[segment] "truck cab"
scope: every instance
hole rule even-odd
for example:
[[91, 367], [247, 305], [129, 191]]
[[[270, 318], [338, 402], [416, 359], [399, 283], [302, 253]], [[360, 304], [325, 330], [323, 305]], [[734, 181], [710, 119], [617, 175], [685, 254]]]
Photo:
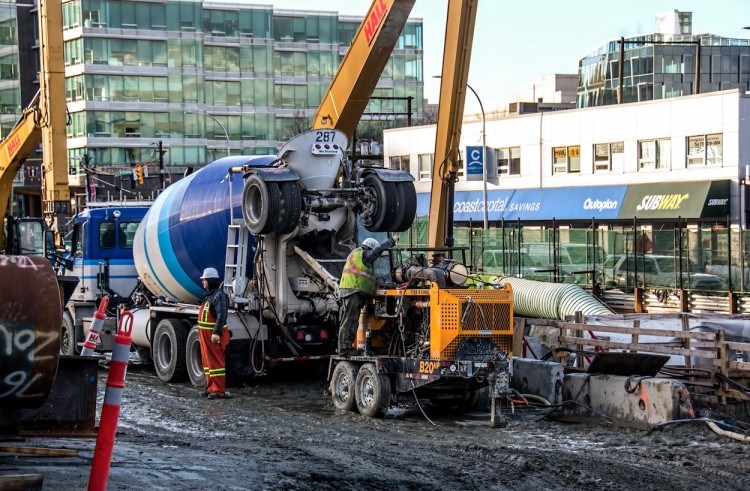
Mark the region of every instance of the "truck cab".
[[[65, 354], [77, 353], [91, 319], [103, 296], [110, 296], [110, 308], [114, 308], [121, 301], [126, 301], [136, 288], [138, 281], [133, 255], [133, 244], [136, 230], [149, 206], [123, 206], [96, 207], [84, 210], [75, 216], [70, 239], [70, 251], [68, 259], [72, 262], [72, 274], [80, 279], [64, 310], [63, 318], [61, 352]], [[106, 349], [110, 337], [104, 331], [101, 338], [102, 348]]]

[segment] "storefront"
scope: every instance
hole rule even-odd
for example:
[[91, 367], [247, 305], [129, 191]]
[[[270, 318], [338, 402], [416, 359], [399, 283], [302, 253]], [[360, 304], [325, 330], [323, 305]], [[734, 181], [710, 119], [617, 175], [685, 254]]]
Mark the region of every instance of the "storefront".
[[[672, 219], [694, 220], [713, 219], [724, 221], [730, 212], [730, 180], [719, 181], [642, 184], [626, 185], [507, 190], [489, 191], [487, 195], [487, 218], [489, 222], [525, 220], [531, 222], [593, 220], [600, 222], [618, 222], [635, 219], [644, 221]], [[483, 191], [456, 191], [454, 205], [454, 222], [459, 223], [472, 221], [482, 223], [484, 211]], [[418, 197], [417, 215], [422, 216], [429, 214], [430, 194], [420, 193]]]

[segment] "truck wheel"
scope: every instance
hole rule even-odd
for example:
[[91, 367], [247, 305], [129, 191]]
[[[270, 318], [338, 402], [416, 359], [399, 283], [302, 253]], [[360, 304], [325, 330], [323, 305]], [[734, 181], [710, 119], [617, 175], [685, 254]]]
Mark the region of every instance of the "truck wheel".
[[417, 199], [414, 185], [412, 181], [395, 182], [398, 199], [398, 207], [395, 220], [390, 228], [391, 232], [403, 232], [409, 229], [413, 222], [416, 213], [417, 203]]
[[76, 340], [76, 331], [74, 323], [70, 313], [66, 311], [63, 313], [62, 320], [61, 340], [60, 349], [60, 354], [65, 355], [76, 355], [80, 353], [80, 350], [77, 345]]
[[280, 206], [280, 213], [275, 232], [278, 234], [285, 234], [293, 231], [296, 227], [300, 219], [302, 204], [302, 198], [300, 186], [297, 181], [286, 181], [278, 183], [282, 198]]
[[357, 373], [355, 389], [355, 397], [357, 408], [362, 415], [370, 417], [383, 417], [390, 404], [391, 388], [390, 380], [387, 376], [377, 373], [374, 364], [368, 363], [362, 366]]
[[490, 386], [484, 386], [466, 393], [464, 401], [459, 406], [461, 410], [468, 411], [476, 411], [485, 412], [490, 410], [491, 396]]
[[334, 407], [338, 410], [347, 412], [352, 410], [355, 406], [355, 388], [357, 376], [357, 368], [352, 362], [339, 362], [336, 366], [333, 372], [331, 380], [331, 390]]
[[185, 355], [186, 340], [187, 336], [186, 329], [180, 320], [176, 319], [163, 319], [158, 324], [155, 331], [152, 342], [152, 356], [156, 373], [162, 381], [169, 382], [176, 382], [184, 380], [187, 375]]
[[267, 234], [273, 232], [278, 225], [281, 203], [281, 192], [278, 183], [264, 181], [261, 176], [254, 174], [250, 174], [245, 181], [243, 195], [243, 215], [245, 223], [249, 230], [254, 234]]
[[190, 331], [187, 337], [185, 354], [186, 358], [186, 364], [188, 376], [192, 385], [198, 388], [203, 388], [207, 386], [204, 368], [201, 355], [201, 350], [199, 336], [199, 331], [197, 327], [193, 327]]
[[[375, 174], [370, 173], [363, 178], [363, 186], [368, 189], [375, 198], [370, 207], [369, 212], [364, 218], [363, 223], [367, 229], [372, 232], [381, 232], [386, 230], [396, 217], [398, 204], [396, 187], [394, 182], [389, 182], [383, 181]], [[370, 227], [365, 224], [370, 222]]]

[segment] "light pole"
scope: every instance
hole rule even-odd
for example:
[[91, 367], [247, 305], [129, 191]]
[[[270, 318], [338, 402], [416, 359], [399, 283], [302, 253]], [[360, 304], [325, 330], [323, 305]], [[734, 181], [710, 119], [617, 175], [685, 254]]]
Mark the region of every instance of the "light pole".
[[227, 149], [227, 156], [230, 156], [229, 139], [228, 133], [226, 129], [222, 123], [218, 119], [211, 115], [201, 111], [197, 111], [189, 110], [184, 112], [188, 114], [193, 114], [202, 115], [211, 119], [218, 124], [224, 133], [227, 144], [226, 151]]
[[[486, 120], [482, 102], [476, 91], [467, 83], [467, 87], [474, 95], [477, 99], [480, 106], [482, 117], [482, 148], [483, 160], [483, 229], [488, 230], [487, 190], [487, 171], [486, 136]], [[441, 75], [436, 75], [432, 77], [441, 79]]]
[[484, 201], [483, 210], [483, 229], [487, 230], [488, 228], [487, 192], [487, 169], [486, 136], [486, 120], [482, 102], [475, 90], [467, 83], [467, 86], [478, 100], [482, 116], [482, 130], [483, 164], [483, 203]]

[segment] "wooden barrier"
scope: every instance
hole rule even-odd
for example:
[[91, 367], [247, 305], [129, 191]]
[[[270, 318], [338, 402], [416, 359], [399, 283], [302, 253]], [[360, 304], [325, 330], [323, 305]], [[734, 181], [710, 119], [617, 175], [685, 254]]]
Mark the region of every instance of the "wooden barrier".
[[[636, 353], [651, 353], [685, 357], [685, 369], [705, 370], [711, 375], [705, 381], [695, 380], [691, 374], [684, 377], [690, 384], [713, 389], [716, 397], [725, 404], [727, 398], [750, 401], [750, 395], [731, 386], [727, 380], [731, 380], [747, 387], [750, 380], [750, 362], [733, 360], [729, 355], [732, 351], [750, 353], [750, 343], [730, 342], [725, 340], [723, 329], [715, 333], [691, 331], [683, 316], [682, 330], [667, 330], [647, 328], [641, 328], [639, 320], [630, 321], [632, 326], [612, 326], [586, 323], [585, 318], [577, 317], [576, 322], [554, 322], [559, 331], [557, 346], [552, 348], [552, 356], [560, 361], [566, 370], [585, 370], [591, 362], [591, 357], [598, 351], [612, 351]], [[628, 341], [601, 339], [608, 334], [624, 334], [630, 337]], [[665, 339], [654, 342], [643, 342], [643, 335]], [[708, 360], [708, 365], [695, 365], [696, 359]], [[575, 363], [571, 366], [569, 357], [571, 353], [575, 354]]]

